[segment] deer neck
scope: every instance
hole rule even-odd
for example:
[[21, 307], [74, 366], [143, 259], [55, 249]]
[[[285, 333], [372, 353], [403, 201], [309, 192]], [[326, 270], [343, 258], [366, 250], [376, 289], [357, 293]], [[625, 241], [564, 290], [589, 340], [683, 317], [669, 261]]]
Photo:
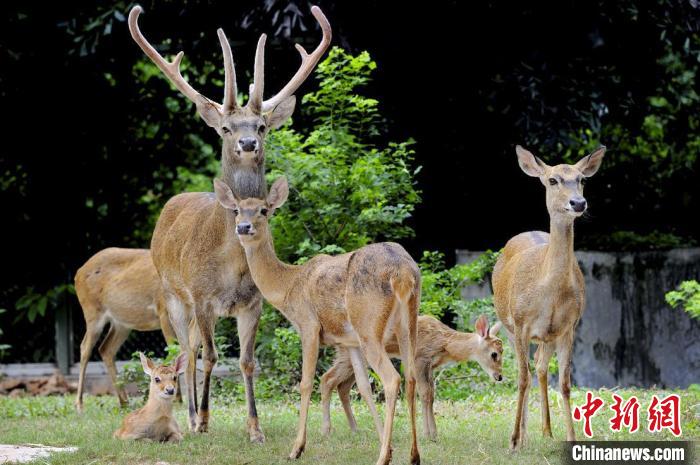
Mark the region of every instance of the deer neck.
[[479, 336], [474, 333], [465, 333], [453, 330], [448, 343], [446, 349], [451, 359], [456, 362], [459, 362], [467, 360], [472, 360], [479, 344]]
[[265, 299], [284, 314], [286, 298], [294, 282], [299, 267], [281, 262], [276, 255], [272, 238], [268, 230], [265, 238], [254, 244], [243, 244], [248, 264], [253, 280]]
[[150, 394], [144, 409], [151, 413], [150, 414], [158, 416], [171, 416], [173, 406], [172, 401], [162, 399], [156, 394]]
[[574, 253], [574, 242], [573, 219], [552, 219], [550, 221], [550, 235], [543, 268], [543, 272], [550, 276], [556, 276], [563, 277], [568, 276], [568, 272], [572, 269], [576, 261]]
[[254, 159], [248, 160], [241, 160], [224, 149], [222, 156], [222, 179], [231, 189], [234, 194], [237, 198], [265, 198], [267, 194], [267, 184], [265, 178], [265, 168], [264, 157], [262, 153]]

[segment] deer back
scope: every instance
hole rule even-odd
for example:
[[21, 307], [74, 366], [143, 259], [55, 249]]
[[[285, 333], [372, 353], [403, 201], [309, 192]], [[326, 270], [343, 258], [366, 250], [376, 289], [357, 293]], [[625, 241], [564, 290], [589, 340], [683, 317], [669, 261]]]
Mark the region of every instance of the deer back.
[[160, 290], [160, 280], [148, 249], [107, 248], [94, 255], [76, 272], [75, 283], [76, 292], [87, 321], [99, 318], [108, 318], [118, 321], [121, 325], [141, 331], [160, 329], [158, 302]]

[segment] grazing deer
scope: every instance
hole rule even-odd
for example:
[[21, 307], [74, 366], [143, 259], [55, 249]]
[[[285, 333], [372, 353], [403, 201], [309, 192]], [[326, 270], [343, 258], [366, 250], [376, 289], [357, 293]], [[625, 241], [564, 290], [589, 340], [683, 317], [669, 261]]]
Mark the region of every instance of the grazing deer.
[[[434, 370], [448, 363], [469, 360], [475, 361], [497, 382], [502, 381], [502, 341], [496, 336], [502, 324], [499, 322], [489, 328], [488, 320], [484, 314], [475, 322], [476, 333], [457, 332], [431, 316], [421, 315], [417, 321], [416, 370], [417, 389], [423, 407], [424, 435], [430, 439], [435, 440], [437, 436], [433, 405], [435, 385], [433, 375]], [[321, 378], [321, 388], [323, 415], [322, 431], [324, 435], [329, 434], [331, 429], [330, 407], [331, 393], [337, 388], [350, 428], [355, 433], [357, 426], [352, 410], [349, 392], [355, 380], [351, 357], [347, 350], [340, 347], [336, 353], [334, 364]], [[369, 399], [370, 410], [381, 436], [382, 423], [376, 411], [369, 387], [363, 385], [361, 394], [365, 399]], [[398, 342], [394, 336], [386, 343], [386, 350], [392, 358], [401, 357]]]
[[177, 422], [173, 415], [173, 402], [177, 388], [178, 375], [184, 371], [187, 360], [186, 354], [179, 354], [173, 366], [157, 366], [141, 352], [140, 357], [144, 372], [150, 376], [149, 393], [148, 400], [144, 407], [127, 415], [123, 421], [122, 426], [113, 434], [115, 438], [126, 440], [146, 439], [161, 442], [181, 442], [182, 436]]
[[540, 389], [543, 435], [552, 437], [547, 392], [548, 363], [554, 351], [557, 355], [559, 367], [559, 379], [568, 441], [575, 440], [570, 404], [570, 383], [571, 361], [574, 332], [585, 306], [585, 288], [583, 276], [574, 253], [573, 228], [574, 220], [585, 212], [588, 204], [583, 196], [583, 186], [585, 179], [594, 175], [600, 167], [606, 149], [602, 146], [575, 164], [550, 166], [518, 145], [516, 151], [520, 167], [527, 175], [539, 178], [546, 190], [546, 203], [550, 218], [550, 232], [532, 231], [519, 234], [508, 241], [494, 268], [492, 280], [494, 291], [494, 303], [497, 314], [507, 330], [514, 345], [519, 372], [517, 411], [510, 446], [514, 450], [522, 446], [526, 439], [527, 401], [531, 378], [529, 367], [529, 346], [531, 339], [539, 345], [534, 359]]
[[149, 331], [161, 329], [167, 344], [176, 340], [163, 302], [160, 280], [152, 261], [150, 251], [145, 249], [107, 248], [93, 255], [75, 274], [75, 290], [82, 309], [86, 325], [86, 331], [80, 346], [80, 366], [77, 396], [75, 404], [78, 411], [82, 411], [86, 367], [93, 349], [107, 323], [111, 326], [107, 335], [98, 349], [103, 360], [121, 405], [127, 405], [127, 395], [124, 389], [117, 384], [117, 371], [114, 359], [119, 349], [132, 330]]
[[[250, 275], [243, 250], [234, 231], [235, 226], [233, 217], [218, 204], [212, 193], [185, 193], [174, 197], [164, 206], [153, 233], [151, 248], [154, 262], [162, 281], [167, 310], [181, 347], [187, 353], [189, 362], [185, 379], [188, 401], [189, 426], [191, 430], [202, 432], [208, 430], [210, 377], [217, 358], [214, 342], [214, 326], [219, 317], [237, 316], [240, 351], [240, 367], [244, 381], [248, 410], [247, 429], [252, 442], [264, 442], [264, 436], [259, 426], [253, 388], [255, 334], [262, 309], [262, 299]], [[222, 180], [237, 196], [264, 198], [267, 192], [264, 163], [264, 140], [269, 131], [282, 125], [292, 114], [295, 104], [294, 93], [311, 73], [331, 42], [331, 27], [321, 10], [315, 6], [310, 10], [320, 25], [323, 35], [322, 41], [310, 55], [300, 45], [296, 46], [301, 56], [301, 67], [279, 93], [267, 100], [263, 100], [265, 35], [260, 36], [256, 51], [253, 83], [247, 105], [241, 107], [237, 101], [237, 88], [234, 64], [229, 42], [221, 29], [217, 31], [223, 52], [225, 76], [223, 104], [216, 103], [195, 91], [179, 72], [182, 51], [169, 63], [145, 39], [138, 27], [138, 17], [142, 10], [138, 5], [131, 10], [128, 23], [133, 39], [183, 95], [196, 104], [197, 111], [207, 125], [215, 129], [222, 139]], [[195, 360], [202, 343], [204, 375], [203, 391], [199, 410], [196, 405]]]
[[377, 465], [389, 464], [391, 456], [391, 439], [395, 407], [401, 378], [393, 366], [385, 345], [390, 338], [396, 338], [401, 358], [406, 361], [406, 394], [412, 430], [411, 464], [418, 464], [420, 460], [417, 445], [415, 418], [415, 357], [417, 317], [420, 298], [421, 276], [416, 263], [400, 245], [393, 243], [370, 244], [353, 252], [336, 256], [318, 255], [302, 265], [287, 265], [277, 258], [267, 220], [286, 200], [289, 192], [286, 178], [282, 177], [274, 182], [266, 199], [249, 198], [242, 201], [221, 179], [214, 180], [216, 197], [236, 225], [235, 231], [244, 249], [252, 277], [265, 299], [282, 313], [300, 333], [303, 359], [302, 366], [300, 417], [297, 437], [289, 458], [298, 458], [305, 448], [307, 416], [320, 345], [331, 345], [349, 352], [358, 379], [368, 381], [363, 356], [380, 377], [385, 390], [386, 408], [384, 429], [380, 437], [382, 444]]

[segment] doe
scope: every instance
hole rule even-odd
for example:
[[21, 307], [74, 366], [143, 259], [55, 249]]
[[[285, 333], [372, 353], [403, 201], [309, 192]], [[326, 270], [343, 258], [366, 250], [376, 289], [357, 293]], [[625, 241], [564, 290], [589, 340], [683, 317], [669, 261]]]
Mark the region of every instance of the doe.
[[559, 367], [559, 382], [563, 403], [567, 441], [575, 441], [570, 402], [570, 384], [571, 358], [575, 329], [585, 307], [585, 288], [583, 276], [574, 253], [573, 223], [587, 210], [587, 203], [583, 195], [584, 181], [599, 170], [606, 148], [600, 147], [574, 165], [561, 164], [552, 167], [518, 145], [516, 151], [520, 167], [527, 175], [538, 178], [546, 188], [546, 203], [550, 219], [550, 232], [532, 231], [519, 234], [508, 241], [495, 266], [492, 277], [495, 310], [513, 342], [519, 371], [517, 408], [510, 446], [513, 450], [520, 448], [526, 441], [527, 401], [531, 379], [529, 368], [529, 345], [531, 340], [538, 344], [535, 362], [540, 391], [543, 435], [552, 437], [550, 422], [547, 388], [547, 371], [550, 358], [556, 351]]
[[[281, 312], [293, 325], [301, 337], [303, 362], [302, 368], [300, 417], [297, 436], [289, 458], [298, 458], [305, 448], [307, 417], [320, 345], [329, 345], [344, 349], [357, 359], [364, 357], [378, 374], [385, 389], [386, 407], [381, 449], [377, 465], [387, 465], [391, 458], [391, 439], [395, 407], [400, 385], [400, 376], [393, 366], [385, 344], [393, 336], [397, 340], [401, 357], [406, 363], [406, 394], [412, 430], [411, 464], [420, 463], [416, 434], [415, 415], [415, 355], [418, 309], [420, 300], [421, 276], [417, 265], [407, 252], [397, 243], [376, 243], [339, 256], [318, 255], [301, 265], [291, 265], [281, 262], [276, 255], [268, 223], [269, 218], [286, 200], [289, 192], [286, 178], [282, 177], [273, 182], [266, 199], [249, 198], [242, 200], [236, 197], [228, 185], [216, 178], [215, 185], [217, 199], [235, 220], [237, 234], [244, 249], [253, 280], [266, 300]], [[363, 364], [359, 363], [356, 378], [368, 378]]]

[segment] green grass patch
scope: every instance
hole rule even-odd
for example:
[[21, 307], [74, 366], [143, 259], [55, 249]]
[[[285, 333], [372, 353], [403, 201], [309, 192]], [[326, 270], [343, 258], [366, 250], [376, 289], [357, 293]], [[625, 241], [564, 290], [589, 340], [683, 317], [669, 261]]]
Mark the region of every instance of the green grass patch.
[[[259, 405], [260, 418], [267, 440], [263, 446], [249, 444], [245, 431], [245, 406], [240, 402], [224, 405], [214, 400], [209, 434], [187, 434], [180, 445], [143, 442], [124, 442], [112, 438], [112, 432], [117, 429], [126, 411], [118, 409], [115, 398], [87, 396], [84, 415], [75, 414], [72, 397], [29, 398], [19, 399], [0, 398], [0, 442], [7, 444], [38, 443], [53, 446], [77, 446], [80, 450], [74, 454], [55, 454], [49, 461], [53, 464], [153, 464], [161, 460], [172, 464], [289, 464], [287, 457], [296, 433], [297, 405], [292, 402], [266, 402]], [[525, 449], [515, 454], [507, 450], [517, 394], [500, 389], [473, 394], [461, 401], [436, 403], [439, 439], [435, 442], [420, 440], [422, 464], [561, 464], [560, 442], [564, 437], [560, 398], [556, 391], [550, 390], [554, 440], [542, 438], [537, 388], [533, 388], [530, 398], [528, 443]], [[360, 430], [355, 435], [350, 432], [336, 398], [333, 405], [333, 434], [325, 438], [320, 435], [321, 411], [315, 402], [311, 409], [306, 450], [297, 464], [371, 464], [376, 460], [379, 445], [368, 411], [360, 401], [354, 403]], [[594, 440], [673, 440], [671, 433], [650, 434], [646, 430], [646, 409], [653, 394], [664, 396], [672, 391], [624, 389], [615, 391], [626, 399], [633, 394], [641, 401], [640, 420], [643, 430], [633, 434], [611, 432], [608, 426], [612, 393], [609, 389], [596, 391], [607, 403], [593, 421]], [[676, 391], [681, 397], [683, 440], [700, 440], [700, 390], [695, 386], [687, 390]], [[398, 408], [394, 437], [394, 463], [406, 463], [409, 451], [408, 420], [404, 402]], [[574, 405], [584, 404], [585, 390], [575, 389], [572, 395]], [[186, 423], [186, 412], [182, 406], [176, 406], [177, 416], [182, 428]], [[582, 439], [582, 424], [576, 423], [577, 432]], [[133, 409], [140, 402], [133, 400]]]

